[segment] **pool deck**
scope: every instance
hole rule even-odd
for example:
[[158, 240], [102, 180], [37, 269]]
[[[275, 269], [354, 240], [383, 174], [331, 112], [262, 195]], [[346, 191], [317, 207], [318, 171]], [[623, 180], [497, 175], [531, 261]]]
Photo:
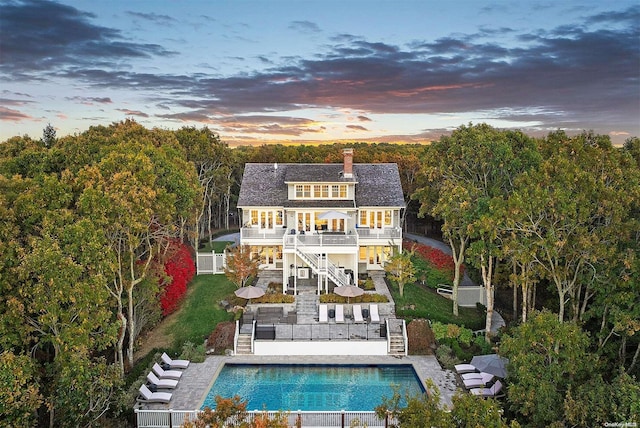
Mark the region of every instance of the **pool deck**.
[[203, 363], [191, 363], [184, 372], [173, 393], [170, 404], [146, 404], [142, 408], [151, 409], [195, 410], [199, 409], [224, 363], [279, 364], [411, 364], [426, 388], [425, 379], [431, 379], [440, 391], [442, 405], [451, 407], [451, 400], [456, 391], [456, 378], [453, 372], [442, 369], [435, 356], [418, 356], [414, 355], [402, 357], [384, 356], [272, 356], [239, 355], [237, 356], [208, 356]]

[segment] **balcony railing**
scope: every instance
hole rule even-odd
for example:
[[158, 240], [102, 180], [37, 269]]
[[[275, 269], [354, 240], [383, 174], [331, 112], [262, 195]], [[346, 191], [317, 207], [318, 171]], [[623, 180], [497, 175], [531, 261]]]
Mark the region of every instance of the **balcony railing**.
[[357, 236], [353, 234], [337, 234], [323, 233], [321, 234], [309, 234], [285, 235], [284, 242], [285, 247], [292, 247], [298, 245], [302, 245], [307, 247], [312, 246], [357, 246], [358, 243]]
[[396, 228], [374, 229], [360, 228], [356, 229], [358, 235], [360, 239], [390, 239], [401, 238], [402, 234], [400, 228], [394, 227]]
[[240, 231], [241, 233], [241, 239], [280, 239], [286, 233], [286, 229], [281, 227], [273, 229], [263, 229], [255, 227], [242, 227]]

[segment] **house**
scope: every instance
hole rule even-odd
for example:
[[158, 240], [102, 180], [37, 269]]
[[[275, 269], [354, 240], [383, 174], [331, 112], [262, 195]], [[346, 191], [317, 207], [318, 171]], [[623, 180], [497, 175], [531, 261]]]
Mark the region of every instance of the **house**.
[[261, 269], [282, 270], [283, 293], [297, 294], [298, 279], [317, 278], [317, 293], [328, 292], [335, 285], [357, 284], [358, 275], [369, 270], [380, 270], [395, 251], [402, 251], [401, 211], [405, 206], [397, 164], [388, 163], [374, 164], [353, 164], [353, 149], [344, 149], [342, 164], [280, 164], [246, 163], [237, 205], [240, 211], [241, 227], [240, 244], [250, 246], [253, 254], [261, 260]]

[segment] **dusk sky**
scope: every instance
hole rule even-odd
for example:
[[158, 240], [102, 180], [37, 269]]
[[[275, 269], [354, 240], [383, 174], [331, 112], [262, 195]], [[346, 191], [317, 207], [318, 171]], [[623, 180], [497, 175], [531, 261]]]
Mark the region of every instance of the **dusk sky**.
[[433, 140], [463, 124], [485, 122], [499, 128], [517, 128], [536, 137], [561, 128], [572, 134], [586, 129], [609, 135], [617, 145], [631, 136], [640, 136], [640, 4], [639, 0], [557, 1], [416, 1], [336, 0], [188, 1], [166, 0], [90, 1], [0, 0], [0, 142], [18, 134], [39, 138], [48, 122], [56, 128], [58, 137], [82, 132], [94, 125], [107, 125], [130, 117], [149, 128], [177, 129], [184, 126], [209, 127], [230, 145], [272, 142], [362, 141], [367, 142], [423, 142]]

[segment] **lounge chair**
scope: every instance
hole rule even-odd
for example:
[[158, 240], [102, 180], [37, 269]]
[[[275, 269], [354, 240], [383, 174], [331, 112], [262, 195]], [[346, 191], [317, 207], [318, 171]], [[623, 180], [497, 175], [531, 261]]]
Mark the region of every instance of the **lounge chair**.
[[470, 364], [459, 364], [454, 367], [457, 373], [460, 374], [475, 372], [479, 372], [478, 371], [476, 367]]
[[182, 371], [172, 370], [164, 370], [158, 363], [154, 363], [153, 367], [152, 368], [153, 372], [157, 375], [159, 379], [172, 379], [179, 380], [182, 375]]
[[363, 323], [364, 321], [362, 314], [362, 310], [361, 305], [353, 305], [353, 312], [354, 322], [357, 323]]
[[377, 304], [370, 304], [370, 322], [373, 323], [379, 323], [380, 321], [378, 306]]
[[178, 382], [177, 380], [169, 379], [160, 379], [152, 372], [148, 373], [147, 377], [147, 381], [154, 386], [159, 389], [173, 389], [177, 386]]
[[328, 308], [326, 304], [322, 304], [320, 305], [319, 306], [319, 322], [322, 323], [328, 323]]
[[487, 373], [481, 373], [481, 378], [462, 379], [466, 389], [479, 388], [488, 388], [491, 383], [494, 379], [494, 375]]
[[172, 359], [165, 353], [163, 353], [161, 357], [163, 363], [167, 364], [172, 369], [185, 369], [189, 366], [190, 362], [191, 361], [185, 360], [176, 360]]
[[501, 393], [503, 385], [501, 381], [497, 380], [490, 388], [474, 388], [469, 390], [471, 394], [483, 397], [498, 397], [502, 395]]
[[171, 399], [172, 395], [171, 393], [163, 392], [151, 392], [146, 385], [143, 384], [139, 389], [140, 395], [137, 401], [141, 402], [154, 403], [169, 403]]
[[460, 376], [463, 381], [465, 380], [478, 379], [482, 379], [484, 374], [485, 375], [489, 373], [481, 372], [473, 372], [469, 373], [464, 373], [460, 375]]
[[335, 319], [336, 323], [343, 323], [345, 322], [344, 315], [344, 309], [343, 305], [336, 305], [335, 310]]

